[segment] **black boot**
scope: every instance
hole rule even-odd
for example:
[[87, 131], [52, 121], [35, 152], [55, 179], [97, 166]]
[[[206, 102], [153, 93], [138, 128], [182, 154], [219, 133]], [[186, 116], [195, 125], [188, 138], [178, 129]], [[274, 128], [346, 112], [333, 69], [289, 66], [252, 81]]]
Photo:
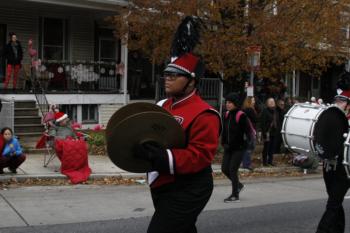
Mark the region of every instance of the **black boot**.
[[9, 168], [9, 169], [12, 173], [17, 174], [17, 172], [16, 168]]

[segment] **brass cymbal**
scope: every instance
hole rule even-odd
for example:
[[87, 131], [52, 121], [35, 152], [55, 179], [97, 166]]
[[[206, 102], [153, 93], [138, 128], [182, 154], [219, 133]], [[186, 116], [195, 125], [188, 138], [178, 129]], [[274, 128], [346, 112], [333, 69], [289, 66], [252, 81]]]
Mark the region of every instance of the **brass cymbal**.
[[110, 119], [107, 125], [106, 130], [106, 135], [108, 136], [115, 126], [121, 122], [121, 121], [130, 116], [141, 112], [148, 112], [152, 111], [157, 112], [161, 112], [165, 114], [171, 115], [168, 111], [161, 107], [155, 104], [143, 102], [135, 102], [137, 103], [132, 103], [124, 106], [115, 112]]
[[185, 145], [185, 135], [181, 126], [170, 114], [162, 112], [149, 111], [147, 112], [142, 112], [134, 114], [126, 118], [114, 126], [107, 136], [107, 148], [108, 154], [113, 163], [120, 168], [130, 172], [139, 173], [143, 173], [151, 170], [151, 163], [148, 161], [134, 157], [134, 148], [139, 144], [148, 141], [154, 141], [168, 149], [173, 148], [183, 148]]

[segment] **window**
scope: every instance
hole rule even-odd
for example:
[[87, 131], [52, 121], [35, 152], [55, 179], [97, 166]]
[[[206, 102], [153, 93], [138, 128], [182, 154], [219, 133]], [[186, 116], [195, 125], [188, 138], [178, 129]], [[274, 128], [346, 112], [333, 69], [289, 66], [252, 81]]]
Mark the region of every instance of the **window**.
[[60, 111], [61, 111], [67, 114], [69, 118], [70, 119], [75, 122], [77, 122], [77, 105], [60, 105]]
[[67, 44], [66, 20], [57, 18], [40, 18], [40, 44], [41, 58], [45, 60], [62, 60], [66, 59], [67, 55], [67, 50], [66, 52]]
[[116, 43], [115, 39], [104, 39], [100, 38], [100, 61], [113, 62], [116, 60]]
[[85, 123], [98, 123], [98, 106], [96, 105], [90, 104], [86, 104], [88, 105], [82, 105], [82, 122]]

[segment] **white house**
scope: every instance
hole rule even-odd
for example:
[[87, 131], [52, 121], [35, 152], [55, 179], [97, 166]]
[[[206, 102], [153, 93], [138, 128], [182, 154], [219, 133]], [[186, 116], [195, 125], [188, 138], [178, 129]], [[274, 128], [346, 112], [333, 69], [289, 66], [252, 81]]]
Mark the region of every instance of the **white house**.
[[21, 72], [16, 91], [2, 89], [5, 73], [5, 60], [1, 59], [0, 72], [0, 98], [11, 99], [12, 97], [15, 101], [28, 100], [34, 100], [39, 102], [43, 95], [36, 96], [30, 91], [30, 87], [23, 81], [30, 76], [30, 69], [31, 59], [28, 54], [28, 48], [27, 44], [29, 39], [33, 40], [33, 48], [38, 51], [38, 57], [43, 62], [34, 73], [41, 86], [45, 91], [45, 95], [49, 104], [60, 104], [72, 119], [82, 123], [86, 127], [96, 124], [106, 125], [111, 115], [119, 108], [128, 101], [129, 97], [124, 91], [123, 76], [119, 77], [117, 64], [125, 63], [125, 48], [121, 44], [119, 40], [114, 37], [113, 32], [114, 28], [104, 18], [118, 14], [118, 10], [127, 4], [127, 0], [12, 0], [0, 2], [0, 49], [2, 50], [8, 40], [8, 32], [15, 32], [24, 50], [23, 68]]

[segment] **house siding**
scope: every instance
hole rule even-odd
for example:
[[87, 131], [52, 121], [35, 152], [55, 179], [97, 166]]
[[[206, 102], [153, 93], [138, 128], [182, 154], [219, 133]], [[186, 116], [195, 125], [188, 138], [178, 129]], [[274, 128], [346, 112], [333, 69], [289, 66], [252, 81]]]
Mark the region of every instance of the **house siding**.
[[110, 104], [108, 105], [100, 105], [99, 110], [99, 118], [100, 116], [99, 123], [102, 125], [107, 126], [108, 122], [113, 114], [124, 105], [120, 104]]
[[7, 25], [7, 32], [15, 32], [20, 40], [25, 51], [23, 63], [29, 63], [30, 59], [27, 53], [27, 42], [31, 37], [34, 41], [33, 47], [38, 50], [39, 32], [39, 17], [49, 17], [67, 19], [68, 21], [68, 33], [69, 49], [68, 59], [73, 61], [80, 60], [90, 61], [94, 59], [94, 23], [96, 19], [103, 19], [104, 17], [113, 13], [95, 11], [83, 9], [33, 3], [10, 4], [7, 2], [0, 2], [0, 24], [4, 24]]
[[37, 49], [38, 22], [38, 18], [35, 14], [31, 14], [31, 9], [28, 10], [24, 9], [15, 8], [13, 7], [9, 8], [5, 6], [2, 6], [1, 2], [0, 9], [0, 23], [7, 25], [7, 33], [12, 32], [16, 32], [19, 40], [22, 44], [24, 51], [24, 58], [23, 63], [29, 63], [30, 59], [26, 52], [27, 50], [27, 42], [30, 38], [34, 38], [34, 45]]

